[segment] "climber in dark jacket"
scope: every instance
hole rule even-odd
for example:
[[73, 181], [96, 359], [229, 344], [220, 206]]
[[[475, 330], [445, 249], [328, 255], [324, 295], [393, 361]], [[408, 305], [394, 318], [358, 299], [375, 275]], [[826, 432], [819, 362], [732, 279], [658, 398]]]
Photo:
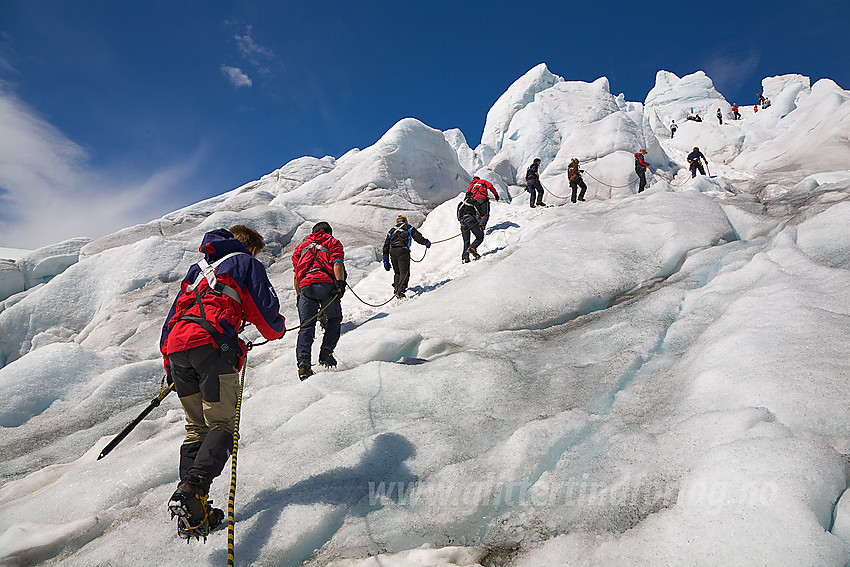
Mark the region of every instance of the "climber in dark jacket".
[[541, 158], [536, 158], [528, 169], [526, 175], [526, 189], [530, 194], [530, 204], [531, 208], [538, 206], [545, 206], [545, 204], [542, 200], [544, 189], [539, 179], [539, 172], [538, 170], [541, 162]]
[[643, 159], [643, 157], [647, 152], [645, 148], [641, 148], [640, 151], [634, 154], [635, 160], [635, 171], [638, 176], [640, 181], [638, 191], [638, 193], [643, 192], [647, 184], [645, 173], [650, 164]]
[[394, 272], [393, 288], [395, 296], [404, 299], [410, 275], [410, 246], [413, 240], [429, 249], [432, 243], [422, 236], [418, 230], [410, 225], [404, 215], [398, 215], [396, 224], [388, 233], [383, 246], [383, 266], [389, 272], [391, 265]]
[[692, 178], [696, 177], [697, 169], [701, 175], [705, 175], [705, 171], [701, 160], [703, 160], [707, 163], [707, 159], [697, 146], [693, 150], [687, 157], [689, 164], [689, 168], [692, 174]]
[[[461, 233], [463, 240], [462, 262], [466, 263], [470, 261], [470, 253], [477, 260], [480, 256], [477, 251], [477, 247], [483, 242], [484, 236], [484, 232], [480, 223], [481, 217], [480, 211], [471, 191], [467, 191], [465, 197], [458, 206], [457, 213], [457, 218], [460, 223]], [[470, 245], [470, 233], [475, 234], [475, 239]]]

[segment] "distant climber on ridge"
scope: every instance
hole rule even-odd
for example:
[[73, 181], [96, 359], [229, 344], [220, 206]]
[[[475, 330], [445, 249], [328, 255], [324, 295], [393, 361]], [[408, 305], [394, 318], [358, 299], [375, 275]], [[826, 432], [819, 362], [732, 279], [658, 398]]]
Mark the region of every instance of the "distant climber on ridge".
[[692, 152], [687, 157], [689, 164], [689, 168], [694, 179], [698, 170], [701, 175], [705, 175], [705, 171], [702, 162], [703, 159], [707, 165], [708, 160], [700, 150], [698, 147], [694, 147]]
[[740, 112], [739, 111], [739, 107], [737, 104], [733, 104], [731, 109], [733, 114], [733, 120], [740, 120], [741, 116]]
[[332, 229], [329, 223], [323, 221], [314, 225], [311, 233], [295, 249], [291, 258], [294, 274], [294, 285], [297, 295], [297, 305], [300, 321], [300, 326], [296, 346], [296, 356], [299, 378], [303, 381], [313, 374], [311, 367], [311, 357], [317, 319], [317, 314], [321, 311], [326, 317], [324, 335], [318, 358], [319, 364], [333, 368], [338, 364], [332, 353], [340, 337], [342, 316], [341, 299], [346, 288], [343, 245], [332, 234]]
[[478, 207], [481, 215], [481, 223], [482, 229], [486, 228], [487, 223], [489, 219], [490, 207], [488, 191], [492, 193], [496, 201], [500, 200], [498, 193], [492, 183], [477, 176], [474, 176], [467, 190], [472, 192], [474, 200], [478, 203]]
[[[484, 236], [484, 232], [480, 222], [481, 217], [480, 212], [471, 192], [467, 191], [464, 198], [459, 204], [457, 210], [457, 218], [460, 224], [461, 233], [463, 241], [462, 262], [467, 264], [470, 260], [470, 253], [477, 260], [480, 256], [477, 251], [477, 247], [483, 242]], [[475, 234], [475, 239], [470, 245], [470, 233]]]
[[526, 189], [530, 194], [530, 207], [533, 208], [537, 205], [541, 206], [545, 206], [545, 204], [542, 200], [544, 190], [539, 178], [539, 167], [541, 162], [541, 158], [535, 158], [531, 166], [527, 169], [526, 176], [526, 180], [527, 184]]
[[162, 328], [160, 345], [168, 381], [174, 385], [184, 411], [186, 434], [179, 453], [179, 483], [169, 502], [172, 517], [178, 517], [177, 532], [182, 539], [205, 537], [223, 521], [224, 511], [210, 506], [208, 495], [212, 480], [220, 475], [231, 453], [237, 413], [238, 371], [244, 365], [247, 348], [237, 335], [243, 321], [254, 324], [263, 337], [269, 340], [281, 338], [285, 332], [285, 319], [279, 314], [280, 304], [263, 265], [256, 257], [265, 245], [263, 238], [252, 228], [237, 224], [228, 230], [218, 229], [205, 234], [200, 249], [205, 258], [190, 267]]
[[390, 229], [383, 245], [383, 267], [389, 272], [391, 264], [394, 271], [393, 287], [394, 295], [398, 298], [404, 298], [410, 275], [410, 247], [412, 239], [427, 248], [431, 247], [431, 242], [422, 236], [418, 230], [410, 225], [404, 215], [398, 215], [395, 226]]
[[673, 138], [678, 128], [677, 124], [676, 124], [674, 119], [673, 121], [672, 119], [670, 128], [671, 132], [671, 139]]
[[573, 157], [567, 169], [567, 175], [572, 192], [571, 197], [571, 203], [577, 203], [577, 193], [578, 187], [582, 188], [581, 192], [578, 196], [578, 201], [585, 201], [584, 197], [587, 187], [581, 175], [585, 171], [579, 168], [579, 160]]
[[638, 193], [643, 192], [647, 184], [645, 173], [650, 164], [644, 160], [643, 156], [647, 154], [646, 148], [641, 148], [638, 152], [634, 154], [635, 160], [635, 171], [639, 178], [640, 184], [639, 182]]
[[719, 121], [719, 123], [721, 126], [723, 122], [722, 120], [723, 116], [722, 112], [720, 108], [718, 108], [716, 114], [717, 117]]

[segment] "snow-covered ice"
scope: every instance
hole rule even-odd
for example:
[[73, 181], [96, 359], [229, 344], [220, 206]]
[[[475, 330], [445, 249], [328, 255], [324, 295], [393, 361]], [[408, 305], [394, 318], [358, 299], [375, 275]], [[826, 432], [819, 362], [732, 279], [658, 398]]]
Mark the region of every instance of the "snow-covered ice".
[[[157, 346], [163, 318], [205, 231], [239, 223], [257, 227], [269, 243], [261, 256], [281, 300], [288, 329], [298, 325], [289, 254], [318, 220], [329, 220], [345, 247], [349, 281], [338, 366], [300, 383], [295, 372], [295, 332], [250, 352], [242, 410], [235, 534], [237, 565], [429, 566], [558, 565], [850, 565], [850, 504], [846, 495], [850, 441], [850, 232], [850, 143], [847, 138], [850, 94], [832, 82], [793, 75], [765, 78], [762, 89], [774, 105], [753, 115], [740, 100], [745, 119], [717, 124], [713, 112], [730, 106], [702, 71], [681, 78], [662, 70], [644, 102], [613, 96], [604, 77], [589, 83], [564, 80], [540, 64], [511, 85], [489, 111], [481, 145], [472, 150], [460, 130], [437, 131], [412, 118], [402, 119], [372, 146], [334, 158], [302, 157], [237, 189], [97, 240], [74, 240], [0, 260], [0, 444], [0, 565], [154, 565], [225, 564], [227, 547], [224, 532], [188, 546], [177, 538], [165, 504], [175, 485], [184, 418], [173, 395], [102, 461], [96, 458], [107, 442], [157, 395], [162, 371]], [[462, 265], [456, 206], [473, 173], [489, 179], [499, 190], [479, 260]], [[383, 237], [401, 212], [434, 244], [429, 250], [414, 243], [408, 300], [392, 300], [392, 277], [379, 262]], [[531, 209], [520, 186], [533, 157], [541, 157], [547, 207]], [[582, 159], [589, 201], [572, 205], [564, 172], [571, 157]], [[637, 195], [632, 154], [644, 146], [655, 171], [646, 192]], [[696, 145], [707, 154], [711, 175], [691, 179], [684, 156]], [[211, 497], [221, 507], [227, 502], [228, 477], [214, 482]], [[682, 120], [691, 109], [704, 115], [702, 124]], [[667, 129], [672, 118], [681, 126], [672, 140]]]

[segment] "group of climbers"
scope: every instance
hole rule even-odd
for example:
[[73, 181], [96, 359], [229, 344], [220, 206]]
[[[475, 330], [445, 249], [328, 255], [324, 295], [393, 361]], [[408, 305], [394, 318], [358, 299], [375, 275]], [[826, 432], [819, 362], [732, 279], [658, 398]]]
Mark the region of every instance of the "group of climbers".
[[[285, 318], [279, 314], [280, 303], [263, 264], [256, 258], [266, 244], [257, 230], [238, 224], [228, 230], [218, 229], [204, 235], [200, 248], [204, 258], [189, 268], [163, 326], [160, 343], [167, 380], [176, 390], [184, 411], [186, 435], [179, 451], [179, 484], [167, 503], [173, 518], [177, 516], [177, 532], [182, 539], [205, 537], [224, 520], [223, 510], [213, 507], [208, 497], [212, 480], [221, 474], [232, 450], [240, 391], [238, 371], [244, 367], [248, 346], [237, 336], [247, 322], [253, 324], [266, 340], [280, 339], [285, 333]], [[318, 363], [336, 367], [333, 351], [340, 337], [342, 312], [339, 300], [345, 289], [344, 250], [327, 222], [320, 222], [295, 250], [292, 257], [300, 325], [296, 349], [299, 379], [304, 380], [312, 374], [310, 359], [317, 317], [321, 312], [325, 330]]]
[[[182, 538], [204, 537], [222, 522], [224, 515], [208, 498], [211, 481], [220, 475], [231, 453], [239, 392], [239, 371], [244, 365], [248, 347], [237, 335], [247, 322], [253, 324], [267, 341], [281, 338], [286, 330], [277, 295], [258, 256], [266, 244], [259, 232], [241, 224], [230, 228], [211, 231], [204, 236], [199, 250], [205, 257], [189, 269], [164, 324], [160, 342], [167, 379], [177, 392], [186, 418], [186, 434], [179, 452], [179, 483], [168, 504], [173, 517], [178, 517], [178, 533]], [[312, 375], [311, 359], [316, 323], [321, 321], [324, 331], [318, 361], [329, 368], [338, 365], [333, 353], [340, 337], [342, 316], [341, 299], [347, 287], [343, 244], [333, 236], [332, 227], [325, 221], [315, 224], [310, 234], [295, 248], [291, 257], [300, 323], [295, 352], [300, 381]], [[493, 184], [475, 175], [456, 210], [463, 241], [462, 263], [478, 258], [490, 212], [489, 197], [501, 199]], [[400, 214], [383, 243], [383, 268], [394, 271], [393, 296], [403, 299], [410, 277], [410, 247], [413, 241], [430, 249], [431, 243]], [[587, 188], [578, 159], [573, 157], [566, 169], [573, 203], [584, 201]], [[539, 169], [541, 160], [535, 158], [526, 175], [531, 207], [544, 206]], [[643, 147], [634, 155], [640, 193], [646, 188], [647, 152]], [[687, 156], [692, 177], [705, 173], [706, 156], [696, 148]]]

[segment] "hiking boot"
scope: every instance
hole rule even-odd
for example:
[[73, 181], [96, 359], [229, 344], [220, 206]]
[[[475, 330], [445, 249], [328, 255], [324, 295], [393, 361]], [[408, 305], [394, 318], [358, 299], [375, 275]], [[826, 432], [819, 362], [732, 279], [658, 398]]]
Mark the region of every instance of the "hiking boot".
[[474, 258], [476, 260], [480, 258], [480, 255], [475, 248], [471, 247], [469, 248], [469, 252]]
[[470, 258], [468, 256], [464, 256], [463, 258], [462, 256], [462, 263], [468, 263], [470, 262]]
[[532, 208], [535, 208], [535, 204], [530, 204], [531, 209]]
[[583, 198], [579, 197], [578, 200], [579, 201], [583, 201], [581, 202], [587, 201]]
[[334, 357], [332, 352], [327, 352], [321, 349], [318, 360], [319, 364], [320, 364], [326, 367], [334, 367], [338, 364]]
[[311, 368], [311, 364], [308, 362], [302, 362], [298, 364], [298, 375], [300, 380], [303, 381], [314, 374]]
[[398, 292], [395, 294], [395, 298], [400, 299], [406, 298], [406, 296], [405, 292]]
[[[208, 501], [208, 496], [201, 487], [190, 480], [182, 481], [169, 500], [169, 509], [173, 518], [177, 516], [177, 528], [179, 537], [187, 540], [192, 537], [205, 539], [211, 529], [210, 519], [215, 515]], [[213, 519], [215, 526], [219, 525], [223, 518], [223, 512], [219, 510], [221, 515]]]
[[544, 202], [540, 201], [536, 202], [537, 206], [544, 206], [544, 207], [546, 206]]

